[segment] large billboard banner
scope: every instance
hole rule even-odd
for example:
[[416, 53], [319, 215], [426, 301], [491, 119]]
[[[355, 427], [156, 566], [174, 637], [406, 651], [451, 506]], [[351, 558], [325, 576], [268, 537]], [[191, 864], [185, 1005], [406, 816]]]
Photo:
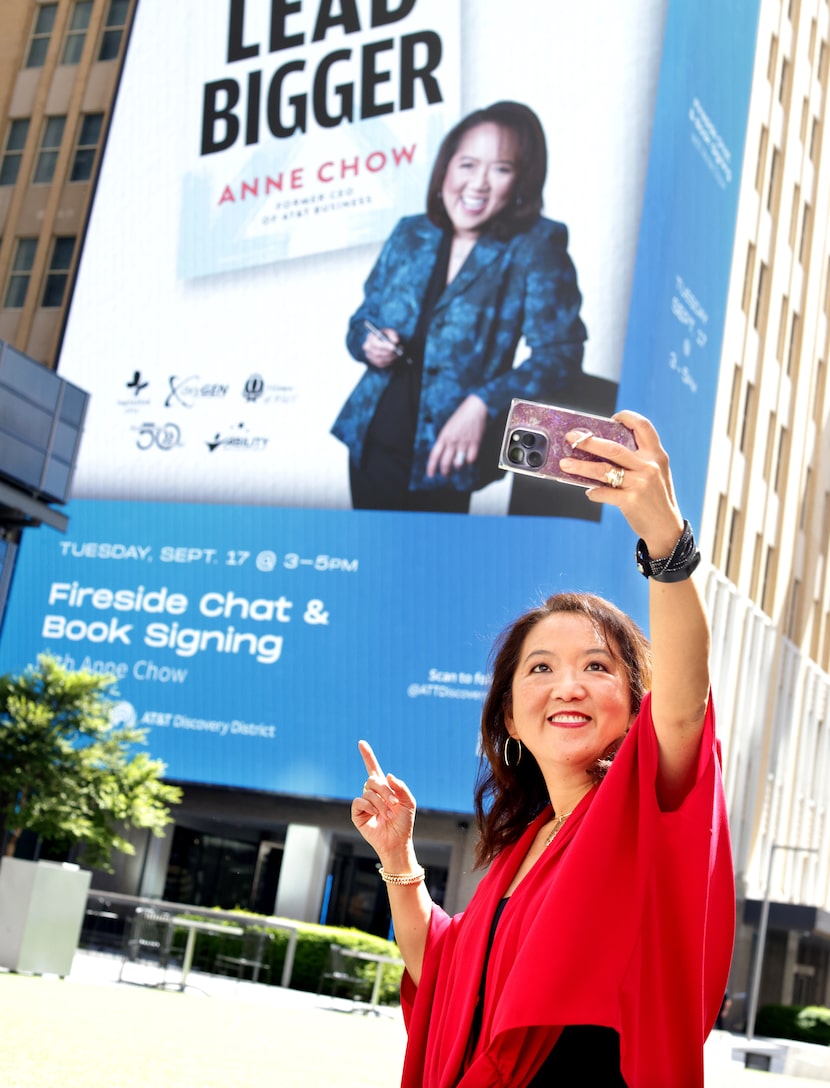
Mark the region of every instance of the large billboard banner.
[[754, 46], [757, 5], [636, 0], [631, 4], [468, 0], [363, 0], [278, 4], [265, 0], [139, 0], [61, 352], [60, 375], [92, 393], [66, 537], [42, 530], [24, 540], [0, 648], [0, 670], [22, 669], [41, 652], [118, 676], [118, 714], [147, 728], [150, 748], [175, 779], [331, 798], [352, 796], [359, 735], [372, 740], [383, 762], [407, 777], [422, 807], [468, 812], [476, 763], [477, 722], [492, 638], [513, 616], [557, 588], [596, 589], [644, 620], [645, 588], [633, 567], [631, 535], [616, 512], [591, 505], [580, 489], [499, 473], [497, 447], [511, 397], [545, 400], [605, 414], [625, 405], [651, 417], [666, 436], [686, 517], [695, 523], [702, 506]]

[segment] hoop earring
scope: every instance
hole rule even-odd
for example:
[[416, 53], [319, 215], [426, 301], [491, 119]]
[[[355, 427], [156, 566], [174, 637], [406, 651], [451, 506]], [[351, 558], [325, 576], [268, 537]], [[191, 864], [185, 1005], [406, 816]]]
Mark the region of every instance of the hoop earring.
[[[507, 767], [518, 767], [521, 762], [523, 751], [521, 740], [508, 736], [505, 742], [503, 750], [503, 756], [504, 762]], [[518, 745], [518, 755], [514, 764], [510, 763], [508, 746], [511, 739]]]

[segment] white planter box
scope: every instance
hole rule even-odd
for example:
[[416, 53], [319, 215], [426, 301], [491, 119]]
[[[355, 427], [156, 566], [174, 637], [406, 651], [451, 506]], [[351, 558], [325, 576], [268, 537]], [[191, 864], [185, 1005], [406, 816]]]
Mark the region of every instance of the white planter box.
[[88, 892], [92, 874], [73, 865], [44, 861], [34, 862], [5, 856], [0, 863], [0, 966], [22, 973], [69, 975], [79, 940], [85, 913]]

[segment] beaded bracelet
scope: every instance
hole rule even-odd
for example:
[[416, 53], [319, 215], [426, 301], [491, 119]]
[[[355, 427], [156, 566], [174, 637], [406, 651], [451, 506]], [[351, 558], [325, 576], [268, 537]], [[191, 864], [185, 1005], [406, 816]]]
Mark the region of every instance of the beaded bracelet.
[[688, 521], [684, 521], [683, 531], [670, 555], [662, 559], [652, 559], [642, 538], [638, 541], [636, 551], [636, 561], [638, 569], [644, 577], [667, 583], [682, 581], [690, 577], [700, 562], [701, 556], [696, 544], [693, 532]]
[[405, 886], [419, 883], [425, 879], [425, 869], [420, 867], [412, 873], [396, 874], [391, 874], [386, 872], [383, 867], [379, 867], [378, 871], [381, 878], [385, 883], [398, 886]]

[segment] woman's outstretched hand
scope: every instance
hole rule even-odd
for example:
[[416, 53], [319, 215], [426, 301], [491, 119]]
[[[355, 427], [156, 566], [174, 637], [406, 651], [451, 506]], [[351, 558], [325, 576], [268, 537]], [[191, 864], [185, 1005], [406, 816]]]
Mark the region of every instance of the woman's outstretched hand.
[[376, 852], [384, 867], [393, 872], [406, 871], [412, 856], [412, 838], [416, 808], [415, 799], [403, 781], [389, 774], [385, 775], [370, 745], [361, 739], [358, 744], [368, 775], [361, 795], [352, 800], [351, 817], [355, 827]]
[[683, 519], [676, 502], [668, 458], [654, 425], [642, 415], [628, 410], [615, 413], [614, 418], [633, 431], [638, 448], [633, 451], [614, 442], [581, 432], [570, 432], [566, 437], [572, 446], [576, 441], [580, 448], [603, 459], [595, 462], [572, 458], [563, 458], [559, 464], [564, 471], [596, 479], [597, 485], [587, 490], [589, 500], [617, 506], [637, 536], [643, 538], [652, 557], [664, 557], [670, 554], [683, 530]]

